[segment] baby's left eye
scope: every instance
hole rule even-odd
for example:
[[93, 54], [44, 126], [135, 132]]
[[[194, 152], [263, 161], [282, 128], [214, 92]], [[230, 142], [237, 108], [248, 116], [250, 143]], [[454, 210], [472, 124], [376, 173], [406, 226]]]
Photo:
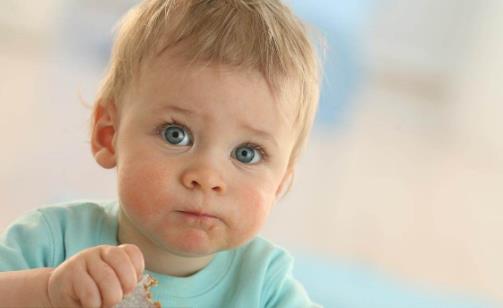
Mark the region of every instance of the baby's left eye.
[[233, 157], [237, 159], [239, 161], [245, 164], [255, 164], [262, 160], [262, 155], [260, 149], [251, 145], [244, 145], [237, 147], [233, 152]]

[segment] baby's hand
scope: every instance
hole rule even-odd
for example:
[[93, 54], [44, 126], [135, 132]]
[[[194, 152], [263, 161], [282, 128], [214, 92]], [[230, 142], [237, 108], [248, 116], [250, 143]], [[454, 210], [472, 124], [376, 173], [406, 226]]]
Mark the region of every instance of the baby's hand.
[[48, 285], [48, 294], [50, 303], [54, 307], [111, 307], [120, 302], [125, 295], [133, 291], [137, 283], [141, 279], [144, 268], [144, 260], [143, 255], [137, 246], [129, 244], [117, 246], [103, 245], [87, 249], [73, 256], [57, 267], [50, 275]]

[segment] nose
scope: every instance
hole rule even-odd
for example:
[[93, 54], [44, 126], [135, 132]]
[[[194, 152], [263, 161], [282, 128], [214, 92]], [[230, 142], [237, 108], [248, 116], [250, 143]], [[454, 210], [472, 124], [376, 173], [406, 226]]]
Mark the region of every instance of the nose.
[[198, 189], [205, 192], [211, 192], [222, 193], [226, 191], [226, 187], [225, 183], [220, 174], [216, 169], [209, 166], [193, 166], [184, 170], [181, 176], [181, 182], [187, 189], [192, 190]]

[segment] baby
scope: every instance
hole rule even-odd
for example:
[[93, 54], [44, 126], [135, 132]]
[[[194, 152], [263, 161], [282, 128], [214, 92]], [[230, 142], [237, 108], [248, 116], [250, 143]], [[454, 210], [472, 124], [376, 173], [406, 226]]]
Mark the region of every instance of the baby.
[[132, 291], [145, 272], [159, 281], [152, 298], [167, 307], [314, 307], [300, 283], [292, 277], [292, 258], [282, 249], [257, 235], [277, 200], [289, 189], [299, 154], [312, 124], [319, 95], [319, 65], [315, 50], [308, 38], [304, 25], [278, 0], [146, 0], [128, 12], [121, 23], [109, 67], [96, 101], [92, 118], [91, 137], [92, 152], [97, 163], [104, 168], [116, 168], [118, 196], [117, 202], [72, 202], [36, 210], [14, 222], [0, 235], [0, 306], [67, 307], [113, 307]]

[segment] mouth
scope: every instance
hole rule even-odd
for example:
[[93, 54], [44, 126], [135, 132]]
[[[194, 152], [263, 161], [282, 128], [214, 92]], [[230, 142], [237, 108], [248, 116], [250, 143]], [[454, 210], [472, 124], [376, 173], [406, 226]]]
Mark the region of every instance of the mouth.
[[221, 218], [212, 214], [196, 209], [182, 209], [174, 212], [178, 217], [180, 222], [188, 226], [199, 228], [202, 228], [206, 230], [210, 230], [222, 223], [226, 223]]
[[218, 219], [218, 217], [204, 212], [191, 210], [178, 210], [180, 211], [176, 211], [176, 212], [185, 216], [202, 219]]

